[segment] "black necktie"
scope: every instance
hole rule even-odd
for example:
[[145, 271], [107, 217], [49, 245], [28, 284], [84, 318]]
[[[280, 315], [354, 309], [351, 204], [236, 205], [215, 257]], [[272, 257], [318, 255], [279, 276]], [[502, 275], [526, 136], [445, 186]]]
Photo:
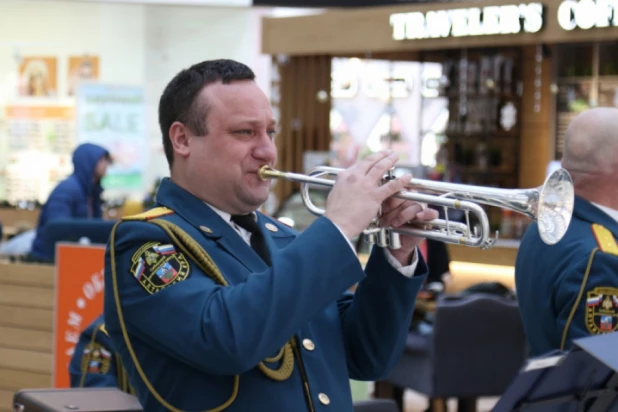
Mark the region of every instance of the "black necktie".
[[267, 265], [271, 265], [270, 256], [264, 236], [253, 215], [249, 214], [247, 215], [232, 215], [231, 220], [239, 226], [251, 233], [250, 242], [251, 246]]

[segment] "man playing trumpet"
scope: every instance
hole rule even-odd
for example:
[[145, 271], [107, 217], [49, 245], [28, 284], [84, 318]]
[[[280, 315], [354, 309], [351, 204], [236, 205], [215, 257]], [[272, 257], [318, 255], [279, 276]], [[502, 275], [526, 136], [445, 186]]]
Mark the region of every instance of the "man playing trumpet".
[[[284, 411], [353, 410], [349, 379], [376, 380], [386, 376], [403, 351], [417, 293], [426, 277], [427, 268], [416, 248], [421, 239], [402, 235], [400, 249], [375, 248], [363, 270], [350, 242], [380, 213], [383, 226], [401, 226], [412, 220], [434, 220], [438, 214], [412, 201], [392, 198], [412, 177], [408, 175], [382, 184], [382, 178], [397, 161], [395, 154], [374, 153], [340, 174], [328, 197], [326, 212], [301, 234], [256, 210], [268, 199], [270, 183], [257, 177], [260, 167], [276, 165], [275, 122], [268, 99], [254, 81], [254, 73], [243, 64], [229, 60], [204, 61], [180, 72], [167, 86], [160, 100], [159, 117], [165, 151], [172, 175], [158, 187], [156, 208], [119, 224], [110, 238], [105, 265], [105, 325], [145, 409], [149, 411]], [[350, 287], [359, 283], [354, 295], [347, 292]]]

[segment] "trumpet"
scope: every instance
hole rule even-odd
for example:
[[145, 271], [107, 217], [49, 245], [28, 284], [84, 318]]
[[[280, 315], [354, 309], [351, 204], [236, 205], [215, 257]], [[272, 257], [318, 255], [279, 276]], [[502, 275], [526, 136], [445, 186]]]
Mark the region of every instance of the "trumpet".
[[[411, 235], [456, 244], [487, 249], [494, 245], [498, 237], [498, 231], [491, 239], [489, 219], [481, 204], [509, 210], [528, 216], [537, 222], [541, 239], [548, 245], [556, 244], [564, 235], [569, 227], [574, 205], [574, 187], [571, 177], [565, 169], [559, 168], [549, 175], [542, 186], [530, 189], [504, 189], [419, 179], [412, 179], [401, 192], [397, 193], [393, 197], [443, 207], [445, 218], [427, 221], [411, 220], [407, 225], [397, 228], [379, 226], [380, 212], [363, 232], [366, 242], [382, 247], [397, 249], [401, 246], [399, 235]], [[317, 217], [326, 212], [310, 200], [309, 187], [313, 185], [334, 187], [336, 175], [345, 169], [324, 166], [315, 167], [306, 174], [283, 172], [264, 165], [257, 174], [262, 179], [282, 179], [301, 183], [301, 197], [306, 208]], [[465, 223], [449, 220], [448, 209], [463, 210]], [[382, 185], [395, 177], [392, 169], [382, 178]], [[470, 213], [476, 217], [478, 225], [473, 228], [470, 223]]]

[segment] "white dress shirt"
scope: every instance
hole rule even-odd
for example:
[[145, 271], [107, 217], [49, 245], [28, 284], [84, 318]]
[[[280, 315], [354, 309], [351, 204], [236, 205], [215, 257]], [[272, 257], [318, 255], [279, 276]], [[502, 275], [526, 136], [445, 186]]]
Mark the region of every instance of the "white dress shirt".
[[[384, 248], [384, 252], [389, 263], [403, 275], [410, 278], [414, 275], [418, 262], [418, 248], [414, 251], [411, 263], [404, 267], [398, 260], [394, 258], [387, 248]], [[251, 233], [231, 221], [231, 214], [218, 209], [210, 204], [204, 203], [208, 206], [215, 212], [237, 232], [244, 239], [247, 244], [250, 244]], [[348, 243], [353, 252], [356, 254], [356, 251], [350, 240], [345, 236], [339, 227], [335, 225], [339, 230]], [[255, 213], [252, 214], [256, 217]]]

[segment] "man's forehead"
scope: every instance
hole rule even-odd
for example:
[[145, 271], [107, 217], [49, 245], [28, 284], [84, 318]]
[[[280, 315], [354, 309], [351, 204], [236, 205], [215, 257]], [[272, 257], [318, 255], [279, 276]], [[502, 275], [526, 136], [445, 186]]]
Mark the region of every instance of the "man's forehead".
[[245, 99], [249, 96], [265, 96], [261, 90], [254, 81], [248, 80], [238, 80], [225, 84], [220, 81], [210, 84], [204, 87], [200, 94], [211, 100], [229, 101]]
[[272, 108], [266, 96], [254, 82], [250, 81], [238, 81], [228, 84], [217, 83], [206, 87], [201, 91], [200, 98], [206, 103], [209, 113], [224, 115], [227, 121], [243, 122], [260, 121], [269, 123], [276, 123], [272, 112]]

